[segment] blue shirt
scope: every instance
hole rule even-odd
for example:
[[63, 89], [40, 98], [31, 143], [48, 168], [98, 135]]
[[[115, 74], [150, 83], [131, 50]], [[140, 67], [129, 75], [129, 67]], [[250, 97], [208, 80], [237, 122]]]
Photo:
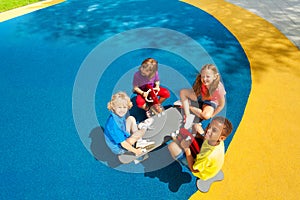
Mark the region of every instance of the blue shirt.
[[124, 117], [120, 117], [114, 113], [112, 111], [106, 123], [104, 132], [105, 136], [105, 140], [108, 146], [112, 151], [112, 152], [116, 154], [120, 154], [124, 153], [124, 149], [122, 148], [121, 143], [127, 139], [131, 135], [127, 132], [126, 131], [126, 117], [125, 119], [126, 114]]

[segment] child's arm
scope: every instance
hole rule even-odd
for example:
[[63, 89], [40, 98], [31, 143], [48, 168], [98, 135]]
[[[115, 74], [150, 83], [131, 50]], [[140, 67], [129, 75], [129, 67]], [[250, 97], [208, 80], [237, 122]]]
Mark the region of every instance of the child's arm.
[[135, 91], [138, 95], [139, 94], [145, 98], [147, 98], [148, 94], [148, 92], [145, 92], [138, 87], [139, 86], [134, 86], [133, 91], [134, 89], [134, 93]]
[[139, 155], [142, 154], [142, 149], [140, 148], [137, 149], [133, 147], [130, 143], [125, 140], [126, 141], [121, 142], [121, 146], [127, 150], [134, 153], [135, 155]]
[[194, 164], [194, 158], [192, 156], [190, 148], [185, 148], [184, 150], [188, 164], [188, 166], [191, 171], [192, 172], [197, 173], [198, 171], [199, 170], [194, 170], [193, 166]]
[[198, 172], [198, 170], [194, 170], [193, 167], [194, 163], [194, 159], [191, 153], [191, 151], [189, 147], [191, 143], [190, 141], [182, 140], [181, 142], [181, 146], [184, 150], [188, 164], [188, 166], [192, 173], [193, 171], [194, 173]]
[[216, 115], [224, 108], [225, 104], [225, 98], [223, 95], [219, 100], [219, 104], [215, 110], [212, 116], [213, 117]]
[[154, 90], [156, 90], [158, 92], [160, 89], [160, 81], [156, 81], [155, 84]]
[[197, 123], [193, 125], [192, 129], [192, 133], [195, 134], [195, 137], [200, 138], [203, 140], [204, 140], [205, 131], [203, 129], [202, 124]]
[[134, 86], [134, 89], [133, 87], [134, 92], [136, 92], [138, 94], [143, 95], [143, 92], [145, 92], [138, 87], [139, 86]]

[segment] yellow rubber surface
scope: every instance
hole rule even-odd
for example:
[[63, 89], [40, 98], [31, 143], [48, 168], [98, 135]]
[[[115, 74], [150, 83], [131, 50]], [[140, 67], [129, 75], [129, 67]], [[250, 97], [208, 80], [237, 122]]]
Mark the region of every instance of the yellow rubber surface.
[[227, 151], [223, 171], [226, 178], [221, 182], [213, 183], [208, 193], [196, 192], [190, 199], [210, 199], [214, 200], [223, 199], [237, 200], [252, 199], [268, 199], [272, 200], [279, 199], [298, 199], [300, 195], [300, 181], [299, 177], [300, 151], [299, 145], [300, 137], [300, 93], [300, 51], [277, 29], [270, 23], [242, 8], [221, 0], [184, 0], [188, 3], [205, 11], [213, 16], [223, 24], [239, 41], [249, 59], [252, 79], [252, 87], [243, 118]]
[[32, 12], [43, 8], [48, 7], [52, 5], [54, 5], [66, 1], [64, 0], [46, 0], [44, 1], [39, 2], [32, 4], [30, 4], [26, 6], [14, 9], [4, 12], [0, 13], [0, 22], [2, 22], [10, 19], [16, 17]]

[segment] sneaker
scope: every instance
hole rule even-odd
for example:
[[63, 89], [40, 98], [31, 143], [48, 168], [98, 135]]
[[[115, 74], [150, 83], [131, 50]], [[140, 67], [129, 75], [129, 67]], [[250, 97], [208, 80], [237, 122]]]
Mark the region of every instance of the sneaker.
[[184, 128], [187, 129], [191, 128], [192, 125], [195, 117], [195, 115], [191, 114], [187, 116], [185, 122]]
[[171, 136], [173, 140], [177, 139], [177, 137], [179, 134], [179, 130], [175, 130], [177, 131], [171, 133]]
[[145, 130], [149, 129], [153, 129], [151, 126], [154, 120], [153, 118], [149, 118], [145, 120], [144, 121], [144, 122], [139, 123], [138, 126], [139, 129], [147, 129]]
[[148, 157], [149, 159], [149, 155], [147, 154], [144, 155], [134, 160], [134, 163], [137, 164], [147, 159]]
[[136, 144], [136, 148], [140, 148], [147, 149], [147, 150], [153, 148], [155, 144], [155, 142], [153, 141], [149, 141], [142, 139], [138, 139], [140, 140], [137, 140]]
[[178, 100], [174, 102], [173, 105], [176, 106], [182, 106], [182, 104], [181, 100]]
[[146, 114], [147, 118], [151, 118], [152, 117], [151, 112], [149, 109], [147, 112], [146, 110]]
[[177, 140], [177, 136], [178, 136], [176, 133], [172, 132], [171, 135], [172, 140], [175, 140], [173, 141]]

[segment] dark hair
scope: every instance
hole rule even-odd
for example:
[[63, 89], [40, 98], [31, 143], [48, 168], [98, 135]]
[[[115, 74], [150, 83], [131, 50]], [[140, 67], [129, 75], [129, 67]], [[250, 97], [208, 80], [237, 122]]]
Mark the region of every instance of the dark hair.
[[228, 137], [231, 133], [233, 129], [233, 125], [232, 124], [227, 118], [219, 116], [217, 116], [213, 118], [212, 121], [215, 120], [223, 124], [223, 129], [221, 135], [222, 136]]

